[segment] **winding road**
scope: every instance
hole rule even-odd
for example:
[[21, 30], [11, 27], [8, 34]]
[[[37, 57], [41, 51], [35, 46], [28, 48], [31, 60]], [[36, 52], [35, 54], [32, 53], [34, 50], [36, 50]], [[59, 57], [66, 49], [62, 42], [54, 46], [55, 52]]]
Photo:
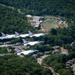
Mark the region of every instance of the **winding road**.
[[42, 66], [45, 68], [49, 69], [53, 74], [51, 75], [58, 75], [60, 74], [56, 73], [52, 67], [46, 65], [42, 65], [43, 59], [47, 57], [48, 56], [50, 55], [43, 55], [45, 56], [41, 56], [40, 58], [37, 58], [37, 62]]

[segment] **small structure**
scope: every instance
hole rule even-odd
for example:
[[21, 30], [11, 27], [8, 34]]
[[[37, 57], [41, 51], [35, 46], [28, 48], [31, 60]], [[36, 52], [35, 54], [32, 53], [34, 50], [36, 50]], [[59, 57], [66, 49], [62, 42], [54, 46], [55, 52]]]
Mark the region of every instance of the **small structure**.
[[27, 18], [32, 18], [32, 16], [30, 15], [26, 15]]
[[60, 49], [60, 46], [55, 46], [52, 48], [56, 49]]
[[50, 51], [45, 51], [44, 54], [46, 55], [50, 54]]
[[6, 44], [10, 44], [12, 42], [8, 41], [6, 42], [4, 43]]
[[28, 20], [34, 28], [39, 29], [40, 27], [40, 23], [43, 21], [40, 21], [41, 16], [40, 18], [40, 16], [35, 16], [27, 15], [25, 16], [29, 19]]
[[62, 19], [61, 21], [58, 22], [59, 25], [62, 25], [63, 23]]
[[72, 66], [74, 63], [75, 65], [75, 58], [72, 59], [67, 61], [66, 64], [66, 68], [68, 68]]
[[52, 54], [57, 54], [61, 53], [61, 51], [57, 49], [53, 51]]
[[18, 42], [14, 45], [18, 46], [21, 45], [21, 44], [22, 43]]
[[33, 54], [32, 56], [36, 59], [37, 58], [38, 58], [37, 54]]
[[33, 20], [39, 21], [40, 17], [41, 16], [33, 16]]

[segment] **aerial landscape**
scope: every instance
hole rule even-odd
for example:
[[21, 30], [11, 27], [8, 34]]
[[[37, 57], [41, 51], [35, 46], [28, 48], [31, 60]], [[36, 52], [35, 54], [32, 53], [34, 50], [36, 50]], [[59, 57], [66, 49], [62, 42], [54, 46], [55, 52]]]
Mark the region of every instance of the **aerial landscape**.
[[75, 0], [0, 0], [0, 75], [75, 75]]

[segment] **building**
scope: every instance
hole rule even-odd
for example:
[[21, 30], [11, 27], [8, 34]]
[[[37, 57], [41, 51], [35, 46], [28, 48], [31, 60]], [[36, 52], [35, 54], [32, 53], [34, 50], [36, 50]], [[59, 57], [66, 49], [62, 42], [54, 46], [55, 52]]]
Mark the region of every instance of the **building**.
[[72, 59], [67, 61], [66, 64], [66, 68], [68, 68], [72, 66], [74, 63], [75, 65], [75, 58]]
[[36, 59], [37, 57], [38, 59], [38, 55], [36, 54], [31, 55]]
[[56, 49], [51, 53], [54, 54], [58, 54], [62, 52], [58, 49]]
[[50, 51], [45, 51], [44, 53], [45, 55], [49, 55], [50, 53]]
[[27, 18], [32, 18], [32, 16], [30, 15], [26, 15]]
[[56, 49], [60, 49], [60, 46], [55, 46], [52, 48]]

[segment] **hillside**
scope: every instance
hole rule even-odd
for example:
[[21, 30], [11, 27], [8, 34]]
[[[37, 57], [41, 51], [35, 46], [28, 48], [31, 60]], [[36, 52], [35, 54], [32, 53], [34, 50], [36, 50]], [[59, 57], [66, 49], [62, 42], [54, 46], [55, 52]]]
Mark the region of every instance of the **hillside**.
[[19, 14], [17, 10], [9, 7], [7, 6], [0, 5], [0, 34], [2, 32], [6, 33], [10, 33], [8, 34], [13, 33], [16, 31], [23, 33], [27, 33], [29, 31], [27, 30], [32, 30], [33, 31], [34, 30], [28, 22], [25, 16], [26, 15]]
[[[36, 35], [35, 34], [36, 33], [35, 30], [36, 30], [38, 34], [40, 31], [37, 30], [33, 28], [29, 22], [29, 20], [27, 20], [26, 15], [38, 16], [42, 16], [45, 22], [44, 22], [44, 26], [47, 30], [49, 27], [49, 23], [51, 27], [50, 31], [45, 35], [41, 37], [36, 37], [28, 38], [30, 37], [24, 38], [28, 41], [32, 41], [31, 43], [39, 40], [43, 43], [37, 45], [31, 46], [24, 46], [24, 48], [23, 49], [22, 47], [23, 43], [21, 39], [22, 38], [13, 39], [9, 40], [1, 40], [2, 44], [4, 43], [8, 44], [10, 42], [13, 44], [16, 43], [22, 43], [18, 46], [22, 48], [21, 50], [18, 51], [21, 53], [25, 50], [28, 49], [38, 50], [38, 52], [34, 54], [26, 56], [22, 54], [23, 57], [19, 57], [15, 55], [17, 52], [10, 51], [12, 52], [12, 56], [10, 53], [10, 55], [0, 56], [0, 75], [52, 75], [50, 70], [48, 70], [50, 66], [51, 67], [53, 68], [55, 72], [59, 73], [61, 75], [73, 75], [73, 71], [71, 67], [71, 64], [67, 69], [66, 64], [66, 62], [75, 58], [75, 4], [75, 0], [35, 0], [37, 1], [33, 0], [0, 0], [0, 33], [2, 32], [10, 34], [14, 33], [16, 31], [20, 33], [28, 33], [28, 30], [32, 31], [34, 33], [32, 36]], [[52, 23], [50, 19], [52, 19], [51, 17], [49, 18], [45, 21], [45, 16], [59, 17], [61, 18], [61, 20], [67, 22], [68, 27], [66, 27], [60, 28], [62, 27], [55, 28], [51, 28], [53, 26], [55, 25], [56, 27], [55, 23], [51, 24]], [[40, 66], [36, 61], [39, 58], [41, 58], [41, 56], [44, 56], [47, 55], [49, 56], [45, 58], [44, 59], [41, 64], [43, 64]], [[6, 48], [0, 48], [0, 53], [7, 53], [7, 52]], [[64, 52], [64, 56], [62, 53], [62, 47], [63, 49], [63, 50], [67, 50], [67, 54], [66, 56]], [[31, 42], [24, 42], [24, 44], [28, 44]], [[58, 18], [57, 21], [57, 22], [60, 21]], [[14, 50], [16, 48], [14, 44]], [[55, 47], [61, 47], [59, 48], [53, 48]], [[13, 50], [13, 48], [8, 48], [12, 50]], [[31, 16], [29, 19], [32, 20]], [[36, 23], [35, 20], [34, 18], [34, 23]], [[57, 51], [54, 53], [55, 49]], [[35, 57], [37, 59], [35, 61], [35, 59], [34, 59]], [[44, 69], [44, 65], [46, 66]], [[34, 57], [33, 59], [33, 57], [31, 56], [35, 56]], [[75, 63], [74, 61], [73, 65]], [[40, 21], [39, 19], [38, 21]], [[10, 41], [8, 42], [6, 41]], [[40, 60], [39, 62], [41, 62]]]
[[31, 57], [20, 58], [17, 56], [12, 55], [10, 56], [0, 57], [0, 62], [1, 60], [0, 65], [0, 75], [39, 75], [37, 74], [42, 75], [51, 75], [51, 72], [49, 70], [45, 69], [42, 67], [37, 63], [36, 64], [36, 60]]
[[75, 0], [36, 0], [38, 1], [32, 0], [1, 0], [0, 3], [11, 6], [15, 6], [14, 7], [23, 9], [24, 8], [33, 10], [34, 14], [41, 15], [57, 15], [69, 17], [73, 17], [75, 15], [74, 11], [75, 13], [75, 3], [74, 5], [75, 1]]

